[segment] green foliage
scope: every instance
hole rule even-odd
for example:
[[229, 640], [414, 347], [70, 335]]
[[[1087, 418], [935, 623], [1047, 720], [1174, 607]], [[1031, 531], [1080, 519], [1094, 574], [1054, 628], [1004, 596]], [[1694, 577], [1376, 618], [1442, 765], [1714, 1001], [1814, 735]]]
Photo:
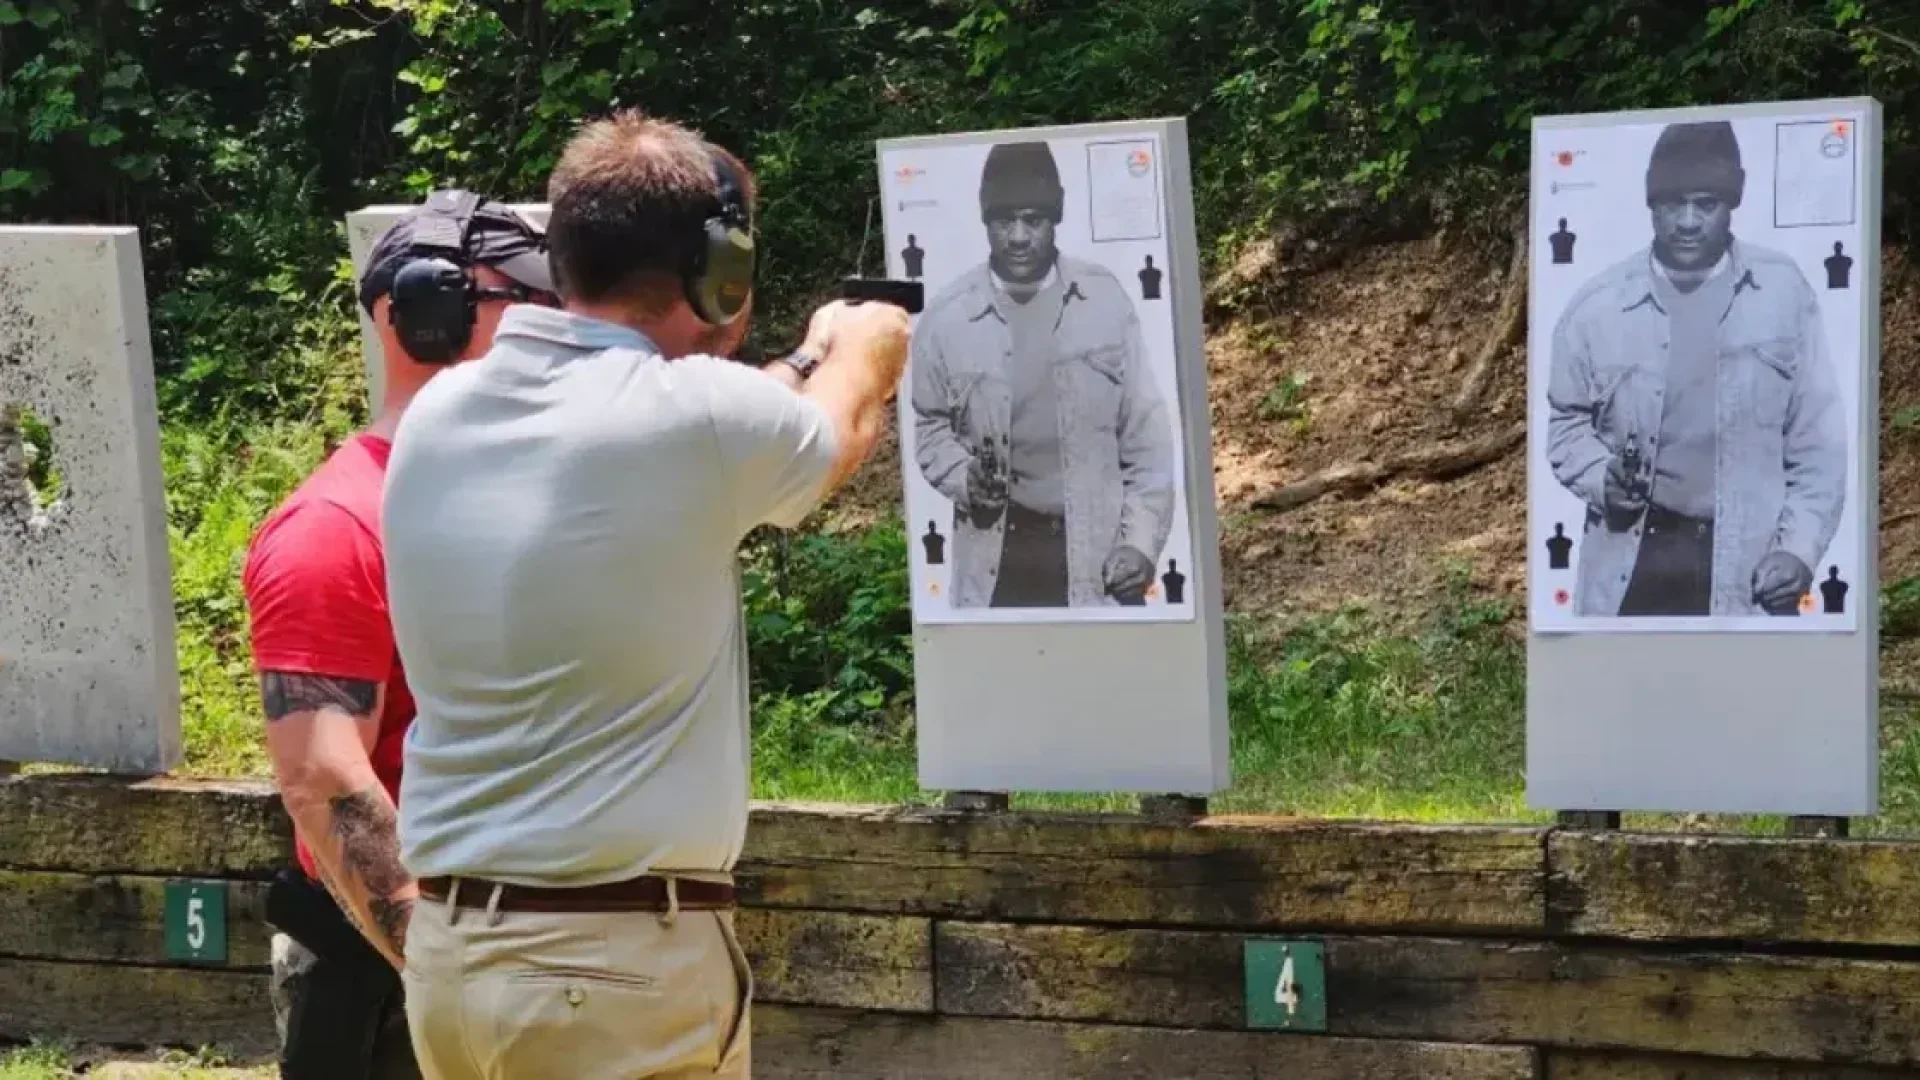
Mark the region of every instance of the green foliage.
[[1229, 685], [1237, 783], [1223, 805], [1296, 808], [1306, 812], [1419, 817], [1434, 811], [1468, 817], [1511, 816], [1521, 810], [1518, 795], [1523, 766], [1521, 731], [1512, 719], [1521, 714], [1524, 694], [1524, 649], [1488, 617], [1491, 613], [1455, 597], [1442, 604], [1423, 633], [1396, 633], [1377, 617], [1356, 608], [1312, 619], [1281, 633], [1244, 618], [1229, 622]]
[[261, 1080], [278, 1075], [278, 1070], [269, 1066], [245, 1068], [231, 1066], [231, 1055], [216, 1047], [202, 1047], [193, 1051], [171, 1049], [155, 1052], [117, 1054], [93, 1048], [84, 1055], [72, 1041], [34, 1039], [23, 1046], [0, 1050], [0, 1080], [68, 1080], [79, 1076], [123, 1075], [123, 1064], [131, 1064], [139, 1075], [165, 1076], [177, 1080], [238, 1080], [243, 1077]]
[[288, 424], [245, 431], [244, 438], [220, 439], [184, 426], [167, 429], [162, 440], [163, 464], [168, 483], [169, 535], [174, 567], [174, 592], [189, 772], [224, 775], [265, 772], [265, 763], [241, 578], [247, 544], [266, 514], [321, 460], [327, 447], [319, 426]]
[[[65, 1042], [35, 1040], [27, 1045], [0, 1052], [0, 1080], [61, 1080], [74, 1075], [70, 1067], [71, 1046]], [[0, 5], [0, 20], [4, 20], [6, 8]]]
[[[269, 401], [278, 414], [269, 420], [228, 400], [207, 420], [166, 425], [162, 439], [189, 772], [227, 775], [265, 772], [242, 580], [247, 544], [262, 521], [356, 426], [361, 364], [356, 326], [338, 316], [340, 281], [312, 296], [263, 288], [248, 325], [285, 327], [277, 352], [262, 354], [271, 369], [291, 378], [262, 386], [252, 401]], [[221, 344], [217, 320], [203, 332], [215, 348]]]
[[[751, 347], [793, 334], [798, 313], [865, 255], [876, 187], [871, 140], [898, 134], [1165, 115], [1189, 118], [1201, 232], [1216, 258], [1283, 218], [1340, 210], [1380, 222], [1421, 214], [1486, 224], [1521, 196], [1533, 116], [1543, 113], [1871, 92], [1888, 105], [1888, 192], [1898, 235], [1912, 204], [1902, 164], [1914, 154], [1920, 84], [1920, 7], [1848, 0], [1742, 0], [1707, 6], [1652, 0], [1299, 0], [1255, 5], [1236, 0], [901, 0], [897, 2], [636, 0], [334, 0], [268, 5], [149, 0], [102, 6], [67, 0], [0, 0], [0, 218], [139, 222], [145, 238], [172, 406], [203, 413], [235, 395], [271, 409], [276, 308], [257, 314], [246, 301], [327, 281], [342, 249], [335, 222], [351, 206], [460, 182], [512, 199], [538, 199], [561, 145], [581, 119], [632, 104], [689, 122], [742, 151], [758, 171], [763, 193], [761, 322]], [[211, 331], [223, 310], [239, 325]]]
[[[700, 0], [316, 0], [279, 4], [161, 0], [0, 0], [0, 220], [138, 224], [153, 319], [193, 769], [257, 769], [260, 755], [238, 577], [246, 540], [266, 512], [365, 416], [341, 214], [457, 182], [515, 201], [542, 199], [545, 175], [579, 120], [630, 104], [689, 123], [742, 152], [759, 174], [762, 303], [750, 351], [791, 343], [803, 312], [847, 272], [876, 259], [874, 139], [904, 134], [1171, 115], [1188, 118], [1201, 237], [1211, 264], [1286, 220], [1321, 215], [1383, 225], [1423, 218], [1491, 227], [1522, 197], [1535, 114], [1867, 93], [1887, 105], [1889, 237], [1910, 237], [1920, 98], [1920, 5], [1841, 0], [1733, 0], [1710, 6], [1644, 0], [762, 0], [723, 5]], [[1432, 628], [1403, 637], [1352, 613], [1280, 637], [1238, 636], [1234, 689], [1242, 769], [1273, 770], [1274, 797], [1366, 802], [1378, 781], [1420, 788], [1453, 767], [1502, 791], [1512, 769], [1517, 654], [1494, 627], [1506, 616], [1456, 595]], [[744, 562], [765, 790], [804, 793], [844, 783], [893, 796], [912, 787], [905, 531], [892, 523], [864, 533], [755, 541]], [[1277, 420], [1305, 425], [1303, 385], [1279, 384], [1266, 404]], [[1288, 747], [1328, 752], [1335, 775]], [[1889, 617], [1907, 619], [1896, 584]]]
[[27, 479], [36, 504], [45, 510], [65, 496], [65, 483], [54, 444], [52, 430], [36, 413], [29, 409], [16, 407], [15, 414], [20, 436], [28, 459]]
[[1896, 642], [1920, 637], [1920, 577], [1908, 576], [1893, 582], [1885, 587], [1881, 600], [1880, 633], [1884, 642]]
[[1266, 420], [1287, 422], [1296, 433], [1304, 432], [1307, 424], [1309, 410], [1305, 400], [1309, 377], [1298, 372], [1288, 372], [1263, 396], [1259, 406], [1259, 415]]
[[902, 728], [910, 721], [912, 676], [908, 565], [904, 529], [898, 520], [849, 535], [818, 533], [772, 537], [750, 546], [745, 558], [743, 586], [755, 697], [786, 699], [807, 718], [842, 724], [865, 723]]

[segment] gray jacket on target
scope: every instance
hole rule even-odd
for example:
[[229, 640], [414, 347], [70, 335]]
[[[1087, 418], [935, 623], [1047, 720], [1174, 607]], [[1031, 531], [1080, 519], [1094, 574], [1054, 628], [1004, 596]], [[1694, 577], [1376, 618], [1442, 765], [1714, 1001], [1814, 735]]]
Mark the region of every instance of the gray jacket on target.
[[[1790, 552], [1815, 572], [1837, 529], [1845, 499], [1849, 453], [1846, 421], [1816, 296], [1794, 261], [1779, 252], [1736, 242], [1729, 253], [1734, 295], [1720, 321], [1716, 394], [1717, 432], [1711, 615], [1764, 615], [1752, 597], [1752, 573], [1771, 551]], [[1617, 615], [1637, 561], [1641, 522], [1615, 529], [1604, 516], [1607, 465], [1631, 432], [1656, 432], [1661, 420], [1671, 322], [1656, 298], [1651, 251], [1644, 248], [1596, 276], [1574, 296], [1553, 332], [1547, 396], [1550, 413], [1546, 456], [1556, 479], [1589, 505], [1576, 576], [1575, 612], [1584, 617]], [[1650, 459], [1660, 451], [1643, 443], [1642, 450]]]
[[[1061, 255], [1057, 265], [1066, 287], [1055, 329], [1057, 349], [1053, 368], [1065, 469], [1066, 540], [1070, 606], [1113, 606], [1101, 580], [1104, 563], [1116, 546], [1131, 545], [1157, 564], [1171, 527], [1176, 492], [1173, 421], [1149, 371], [1135, 306], [1116, 276], [1098, 265]], [[1005, 515], [977, 527], [966, 512], [968, 473], [976, 446], [995, 444], [1008, 435], [1013, 413], [1008, 369], [1013, 340], [986, 264], [967, 272], [930, 301], [914, 330], [909, 379], [916, 463], [928, 482], [955, 504], [949, 603], [956, 608], [988, 606], [995, 587], [1003, 539]]]

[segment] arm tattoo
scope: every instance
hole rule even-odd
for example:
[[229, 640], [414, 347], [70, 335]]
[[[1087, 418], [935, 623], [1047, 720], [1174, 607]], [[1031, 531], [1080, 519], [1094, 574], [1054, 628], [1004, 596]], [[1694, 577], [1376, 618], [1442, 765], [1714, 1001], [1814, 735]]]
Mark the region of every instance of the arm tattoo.
[[347, 921], [359, 932], [371, 940], [373, 936], [368, 930], [364, 919], [355, 911], [350, 902], [350, 895], [326, 869], [324, 864], [316, 863], [321, 883]]
[[396, 898], [395, 894], [411, 883], [411, 877], [400, 863], [396, 816], [382, 789], [373, 786], [355, 793], [335, 797], [329, 801], [334, 836], [339, 842], [344, 871], [358, 879], [368, 895], [368, 906], [378, 931], [396, 951], [404, 951], [405, 928], [413, 906], [412, 901]]
[[317, 711], [324, 708], [333, 708], [357, 717], [372, 714], [379, 687], [376, 682], [280, 672], [266, 672], [260, 677], [263, 703], [269, 721], [276, 721], [294, 713]]
[[415, 901], [408, 899], [376, 898], [371, 902], [370, 907], [381, 934], [388, 940], [395, 951], [404, 957], [407, 931]]

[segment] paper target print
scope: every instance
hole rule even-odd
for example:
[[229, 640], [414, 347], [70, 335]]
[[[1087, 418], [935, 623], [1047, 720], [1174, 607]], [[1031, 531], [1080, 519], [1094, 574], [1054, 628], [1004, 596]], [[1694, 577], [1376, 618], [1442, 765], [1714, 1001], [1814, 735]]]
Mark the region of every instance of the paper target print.
[[920, 278], [927, 290], [900, 396], [901, 440], [916, 619], [922, 623], [1192, 620], [1194, 616], [1193, 546], [1177, 368], [1163, 150], [1155, 133], [1038, 139], [1015, 130], [935, 145], [881, 150], [891, 276]]
[[1861, 489], [1862, 388], [1868, 367], [1867, 300], [1860, 292], [1868, 157], [1857, 145], [1864, 117], [1859, 111], [1771, 116], [1747, 109], [1696, 111], [1685, 121], [1536, 129], [1532, 195], [1530, 362], [1530, 610], [1535, 632], [1624, 631], [1846, 632], [1856, 630], [1867, 496]]

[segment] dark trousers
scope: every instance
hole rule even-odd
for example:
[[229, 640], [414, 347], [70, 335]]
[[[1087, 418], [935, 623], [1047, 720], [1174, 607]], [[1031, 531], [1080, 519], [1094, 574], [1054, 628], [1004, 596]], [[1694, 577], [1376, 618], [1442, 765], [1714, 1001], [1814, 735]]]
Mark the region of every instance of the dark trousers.
[[1711, 600], [1714, 522], [1682, 516], [1651, 506], [1646, 512], [1636, 563], [1618, 615], [1623, 616], [1709, 616]]
[[1037, 513], [1010, 501], [1007, 505], [1002, 550], [991, 607], [1066, 607], [1068, 602], [1068, 574], [1064, 517]]
[[414, 1059], [398, 973], [353, 927], [325, 889], [296, 869], [288, 869], [273, 881], [267, 896], [268, 921], [276, 930], [269, 990], [282, 1040], [279, 1062], [283, 1080], [417, 1080], [422, 1075]]
[[273, 973], [276, 1004], [285, 1010], [285, 1031], [279, 1061], [284, 1080], [420, 1080], [422, 1073], [415, 1061], [397, 974], [357, 969], [314, 955], [296, 940], [289, 939]]

